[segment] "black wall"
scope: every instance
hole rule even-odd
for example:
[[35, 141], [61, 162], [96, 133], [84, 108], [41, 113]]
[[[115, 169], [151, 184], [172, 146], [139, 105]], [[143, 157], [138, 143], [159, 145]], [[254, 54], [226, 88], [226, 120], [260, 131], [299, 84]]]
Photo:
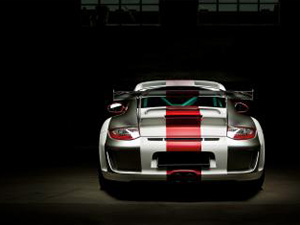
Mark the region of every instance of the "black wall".
[[79, 27], [79, 2], [70, 0], [58, 1], [6, 1], [2, 3], [2, 24], [4, 53], [2, 72], [5, 78], [5, 123], [7, 148], [3, 151], [3, 164], [36, 165], [58, 162], [68, 162], [95, 155], [101, 124], [107, 116], [106, 106], [111, 100], [112, 89], [131, 90], [137, 82], [154, 79], [197, 79], [208, 78], [216, 79], [235, 89], [254, 88], [258, 94], [258, 99], [255, 104], [255, 116], [259, 118], [264, 127], [274, 163], [281, 157], [281, 150], [292, 146], [292, 142], [279, 142], [277, 137], [286, 138], [294, 137], [295, 133], [288, 133], [289, 126], [295, 123], [295, 118], [291, 117], [287, 106], [293, 105], [292, 97], [296, 89], [295, 63], [296, 59], [291, 53], [297, 52], [298, 40], [295, 35], [297, 13], [294, 6], [284, 3], [282, 8], [292, 12], [282, 11], [282, 25], [273, 27], [232, 27], [178, 28], [107, 28], [100, 30], [87, 30]]

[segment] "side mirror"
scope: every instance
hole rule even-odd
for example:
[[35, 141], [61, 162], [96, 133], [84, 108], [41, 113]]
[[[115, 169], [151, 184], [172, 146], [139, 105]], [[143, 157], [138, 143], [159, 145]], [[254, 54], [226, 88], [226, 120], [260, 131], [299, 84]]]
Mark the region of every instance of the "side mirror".
[[124, 112], [125, 110], [125, 106], [122, 104], [118, 102], [116, 102], [111, 104], [107, 107], [108, 111], [109, 112], [115, 114], [120, 114]]
[[241, 102], [237, 102], [236, 104], [235, 102], [235, 108], [238, 113], [245, 113], [249, 111], [249, 108], [247, 104]]

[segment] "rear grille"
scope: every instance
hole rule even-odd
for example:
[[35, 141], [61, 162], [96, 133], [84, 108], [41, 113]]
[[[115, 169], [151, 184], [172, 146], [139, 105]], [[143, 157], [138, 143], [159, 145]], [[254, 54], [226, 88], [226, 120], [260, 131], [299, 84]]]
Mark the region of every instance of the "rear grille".
[[110, 162], [111, 167], [115, 170], [126, 171], [141, 171], [141, 167], [140, 152], [139, 150], [134, 150], [136, 149], [130, 150], [123, 150], [109, 149], [108, 154], [108, 159]]
[[228, 151], [228, 171], [243, 171], [247, 170], [254, 169], [254, 168], [256, 164], [257, 158], [259, 151], [259, 149], [249, 149], [251, 150], [229, 148]]
[[209, 168], [210, 166], [210, 159], [214, 159], [214, 157], [213, 153], [205, 152], [158, 152], [153, 155], [153, 159], [156, 159], [158, 168], [175, 169], [189, 169], [194, 168], [192, 169], [201, 168]]

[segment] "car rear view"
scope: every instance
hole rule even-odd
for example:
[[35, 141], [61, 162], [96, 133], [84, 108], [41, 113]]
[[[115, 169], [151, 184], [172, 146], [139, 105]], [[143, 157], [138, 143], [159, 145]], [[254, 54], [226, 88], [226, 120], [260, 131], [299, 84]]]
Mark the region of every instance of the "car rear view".
[[207, 81], [153, 81], [139, 84], [133, 92], [121, 92], [115, 99], [124, 107], [114, 116], [106, 120], [101, 130], [99, 151], [100, 157], [100, 185], [109, 180], [120, 181], [159, 181], [176, 182], [235, 181], [244, 181], [255, 182], [257, 186], [262, 186], [264, 166], [264, 140], [262, 130], [257, 120], [238, 111], [231, 98], [247, 98], [247, 93], [237, 92], [229, 92], [219, 83]]

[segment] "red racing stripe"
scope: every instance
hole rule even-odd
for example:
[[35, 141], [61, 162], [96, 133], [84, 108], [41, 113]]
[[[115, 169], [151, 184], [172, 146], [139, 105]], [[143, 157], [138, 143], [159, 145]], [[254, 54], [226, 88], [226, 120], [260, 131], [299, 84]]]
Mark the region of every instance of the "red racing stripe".
[[[200, 111], [197, 106], [182, 106], [178, 107], [174, 106], [166, 106], [166, 151], [181, 151], [190, 152], [201, 151], [201, 115]], [[167, 170], [167, 178], [177, 172], [191, 172], [196, 174], [200, 180], [201, 176], [201, 170], [197, 169], [193, 170], [181, 168], [183, 169], [177, 170]], [[167, 92], [167, 98], [168, 96], [168, 90]], [[174, 94], [174, 92], [171, 93]]]
[[201, 172], [200, 170], [196, 170], [182, 169], [177, 169], [179, 170], [175, 170], [167, 171], [167, 175], [173, 175], [175, 173], [182, 172], [187, 173], [189, 172], [194, 173], [198, 176], [201, 176]]

